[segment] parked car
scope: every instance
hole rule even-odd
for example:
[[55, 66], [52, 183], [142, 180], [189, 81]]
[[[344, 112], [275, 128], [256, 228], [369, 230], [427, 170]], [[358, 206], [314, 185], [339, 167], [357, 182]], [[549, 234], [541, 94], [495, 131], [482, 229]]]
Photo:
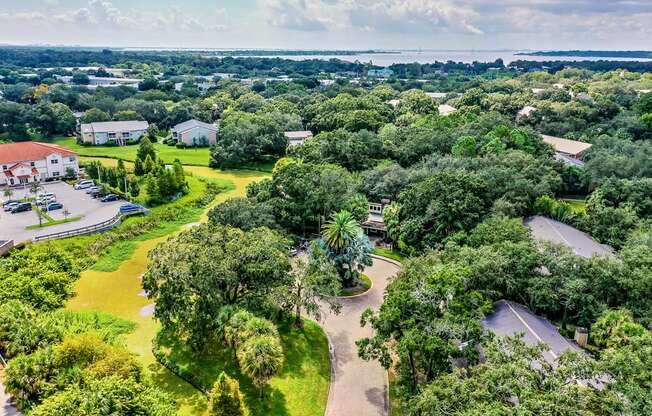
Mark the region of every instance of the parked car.
[[50, 203], [55, 202], [56, 202], [56, 198], [54, 197], [44, 197], [36, 200], [35, 203], [38, 205], [42, 205], [44, 206]]
[[10, 204], [16, 204], [21, 202], [17, 200], [6, 200], [8, 201], [4, 201], [2, 205], [4, 206], [2, 207], [5, 207]]
[[7, 203], [3, 208], [5, 212], [7, 212], [11, 211], [17, 206], [21, 203], [17, 201], [12, 201], [14, 202]]
[[99, 186], [92, 186], [86, 189], [86, 191], [87, 194], [90, 194], [94, 192], [101, 191], [102, 188]]
[[127, 203], [120, 206], [119, 211], [120, 214], [127, 215], [141, 212], [145, 209], [143, 207], [137, 204], [129, 203]]
[[64, 205], [58, 202], [52, 202], [47, 205], [46, 210], [49, 211], [60, 209], [62, 209]]
[[28, 211], [32, 211], [32, 204], [28, 202], [23, 202], [14, 207], [11, 211], [12, 214], [17, 213]]
[[82, 189], [86, 189], [94, 186], [94, 181], [92, 180], [83, 180], [78, 182], [74, 185], [74, 189], [78, 190]]
[[56, 199], [56, 195], [54, 193], [50, 192], [44, 192], [46, 193], [41, 193], [37, 194], [37, 199], [52, 198]]
[[119, 200], [120, 198], [118, 195], [111, 193], [101, 198], [101, 202], [110, 202]]

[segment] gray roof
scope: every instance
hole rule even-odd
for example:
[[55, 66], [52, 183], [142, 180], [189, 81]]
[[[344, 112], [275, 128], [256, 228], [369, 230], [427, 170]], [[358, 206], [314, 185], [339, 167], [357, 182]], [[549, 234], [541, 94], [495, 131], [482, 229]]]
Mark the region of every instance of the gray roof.
[[218, 132], [218, 128], [211, 124], [200, 121], [195, 119], [192, 119], [178, 124], [173, 127], [173, 130], [180, 132], [186, 131], [197, 127], [201, 127]]
[[548, 241], [557, 244], [565, 245], [571, 249], [576, 255], [588, 258], [594, 255], [608, 256], [612, 255], [613, 251], [611, 247], [599, 243], [592, 239], [589, 235], [570, 226], [555, 220], [541, 216], [532, 216], [523, 222], [531, 229], [533, 237], [538, 240]]
[[539, 342], [544, 342], [551, 350], [544, 352], [544, 357], [548, 362], [553, 363], [564, 352], [568, 350], [574, 350], [581, 351], [580, 347], [561, 336], [554, 325], [544, 318], [534, 314], [527, 308], [519, 304], [505, 300], [500, 300], [494, 304], [494, 309], [493, 313], [486, 317], [483, 323], [484, 327], [499, 336], [513, 336], [519, 334], [523, 334], [523, 341], [528, 344], [535, 345]]
[[80, 125], [82, 133], [101, 133], [108, 132], [131, 131], [147, 130], [149, 124], [145, 121], [111, 121], [109, 122], [97, 122]]
[[305, 139], [312, 136], [313, 135], [311, 131], [287, 131], [283, 134], [289, 139]]

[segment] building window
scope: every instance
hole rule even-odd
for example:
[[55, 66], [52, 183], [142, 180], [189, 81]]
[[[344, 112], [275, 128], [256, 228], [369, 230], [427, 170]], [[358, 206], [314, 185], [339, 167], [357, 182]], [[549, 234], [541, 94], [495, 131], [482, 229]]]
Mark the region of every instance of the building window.
[[69, 161], [72, 162], [73, 162], [77, 159], [74, 157], [69, 157]]
[[2, 167], [3, 171], [7, 170], [7, 165], [3, 165]]
[[52, 159], [51, 162], [51, 164], [58, 164], [58, 159]]
[[53, 177], [57, 177], [59, 176], [59, 172], [57, 171], [55, 172], [53, 172], [52, 175]]
[[31, 163], [30, 161], [30, 166], [33, 167], [35, 166], [35, 162], [33, 160]]
[[130, 132], [123, 132], [122, 134], [123, 138], [129, 138], [130, 136]]
[[116, 133], [112, 132], [108, 133], [108, 138], [111, 139], [115, 139], [116, 137]]

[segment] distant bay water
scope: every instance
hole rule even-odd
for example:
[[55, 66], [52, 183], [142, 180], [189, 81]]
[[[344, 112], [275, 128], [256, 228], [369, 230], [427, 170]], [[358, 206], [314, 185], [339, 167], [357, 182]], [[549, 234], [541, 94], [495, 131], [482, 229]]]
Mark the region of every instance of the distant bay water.
[[448, 61], [468, 63], [476, 62], [493, 62], [500, 58], [506, 65], [517, 60], [523, 60], [540, 62], [549, 61], [596, 61], [600, 60], [646, 62], [652, 59], [640, 58], [623, 58], [572, 56], [549, 56], [517, 55], [521, 53], [527, 53], [532, 51], [502, 49], [498, 50], [443, 50], [439, 49], [407, 50], [387, 50], [377, 49], [372, 52], [350, 53], [344, 54], [325, 50], [323, 54], [318, 51], [303, 54], [296, 50], [279, 50], [277, 54], [272, 50], [261, 50], [260, 54], [256, 54], [256, 50], [246, 49], [246, 53], [239, 54], [237, 49], [222, 48], [218, 49], [174, 48], [125, 48], [122, 50], [133, 51], [187, 51], [202, 54], [207, 57], [219, 58], [223, 56], [240, 57], [257, 57], [280, 58], [294, 60], [323, 59], [321, 60], [337, 59], [353, 62], [357, 61], [365, 63], [370, 62], [378, 66], [388, 66], [393, 64], [447, 62]]
[[[389, 51], [381, 53], [367, 53], [352, 55], [276, 55], [279, 57], [292, 60], [321, 59], [326, 60], [335, 58], [347, 61], [371, 62], [375, 65], [382, 66], [388, 66], [393, 64], [420, 63], [446, 62], [448, 61], [468, 63], [476, 62], [493, 62], [499, 58], [503, 60], [506, 65], [517, 60], [524, 60], [540, 62], [549, 61], [595, 61], [599, 60], [618, 61], [652, 61], [652, 59], [634, 58], [605, 58], [565, 56], [561, 57], [551, 56], [537, 56], [517, 55], [518, 51], [501, 50], [497, 51], [449, 50], [433, 50], [411, 51]], [[274, 55], [266, 55], [270, 57]]]

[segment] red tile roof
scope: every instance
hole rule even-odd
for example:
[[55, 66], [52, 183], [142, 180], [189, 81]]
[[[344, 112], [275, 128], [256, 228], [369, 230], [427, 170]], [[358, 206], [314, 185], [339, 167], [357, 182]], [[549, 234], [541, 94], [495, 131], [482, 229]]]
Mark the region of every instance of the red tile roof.
[[69, 156], [77, 156], [77, 154], [61, 146], [54, 144], [35, 142], [17, 142], [19, 143], [0, 144], [0, 164], [5, 164], [15, 162], [40, 160], [44, 159], [49, 155], [55, 153], [59, 154], [64, 157]]

